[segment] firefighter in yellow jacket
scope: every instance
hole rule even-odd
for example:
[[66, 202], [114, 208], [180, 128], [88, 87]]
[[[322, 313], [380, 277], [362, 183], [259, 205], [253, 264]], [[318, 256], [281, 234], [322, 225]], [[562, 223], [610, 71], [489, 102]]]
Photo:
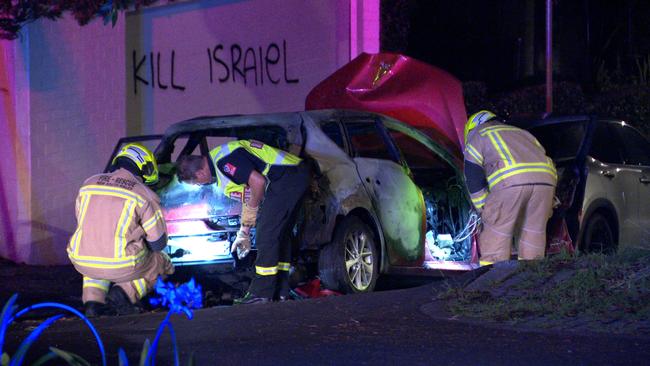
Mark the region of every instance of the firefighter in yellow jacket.
[[505, 124], [491, 111], [482, 110], [469, 117], [464, 130], [465, 148], [464, 152], [465, 162], [464, 171], [467, 185], [473, 204], [481, 214], [483, 228], [479, 238], [480, 260], [482, 265], [510, 259], [513, 236], [517, 237], [518, 259], [529, 260], [543, 258], [545, 253], [547, 221], [551, 214], [557, 177], [556, 170], [551, 159], [546, 155], [543, 147], [530, 133], [519, 128]]
[[76, 201], [77, 228], [71, 238], [67, 249], [68, 255], [76, 270], [83, 275], [82, 298], [85, 314], [90, 317], [105, 315], [119, 315], [139, 312], [136, 302], [151, 290], [158, 276], [173, 273], [173, 267], [167, 255], [161, 252], [167, 242], [166, 227], [162, 214], [158, 196], [144, 184], [154, 184], [158, 179], [158, 171], [154, 155], [142, 144], [132, 143], [124, 146], [114, 159], [109, 173], [95, 175], [87, 179], [80, 189]]
[[[235, 299], [235, 304], [247, 304], [264, 303], [274, 300], [284, 301], [289, 295], [289, 276], [291, 253], [289, 237], [298, 203], [309, 185], [310, 169], [306, 162], [294, 155], [258, 141], [250, 140], [235, 140], [217, 147], [210, 152], [217, 176], [217, 183], [225, 195], [242, 203], [241, 226], [232, 247], [241, 260], [251, 249], [250, 229], [257, 224], [256, 237], [257, 256], [255, 264], [255, 276], [246, 295], [242, 299]], [[211, 173], [207, 160], [199, 156], [185, 156], [179, 159], [177, 169], [179, 180], [193, 183], [206, 184], [211, 182]], [[246, 197], [249, 190], [251, 197]]]

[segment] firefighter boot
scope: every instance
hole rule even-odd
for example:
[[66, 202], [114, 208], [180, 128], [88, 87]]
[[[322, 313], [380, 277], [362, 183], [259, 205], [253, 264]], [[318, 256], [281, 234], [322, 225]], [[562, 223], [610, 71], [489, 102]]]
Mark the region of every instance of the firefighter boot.
[[233, 302], [234, 305], [239, 305], [258, 304], [262, 304], [270, 302], [270, 298], [259, 297], [249, 292], [247, 292], [244, 297], [235, 299]]
[[280, 271], [277, 276], [277, 287], [275, 293], [274, 300], [278, 302], [284, 302], [290, 299], [289, 271]]
[[140, 307], [132, 303], [131, 302], [128, 296], [123, 289], [119, 286], [112, 286], [109, 291], [107, 295], [107, 303], [115, 308], [117, 315], [128, 315], [140, 313], [142, 310]]
[[84, 303], [84, 315], [89, 318], [93, 318], [101, 316], [113, 316], [117, 314], [116, 309], [109, 305], [104, 303], [93, 301], [88, 301]]

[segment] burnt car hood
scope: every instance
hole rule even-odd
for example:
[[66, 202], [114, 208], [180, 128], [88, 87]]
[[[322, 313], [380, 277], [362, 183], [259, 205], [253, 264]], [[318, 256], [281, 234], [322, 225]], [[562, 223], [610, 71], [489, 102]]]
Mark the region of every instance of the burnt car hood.
[[386, 53], [372, 54], [363, 53], [328, 77], [311, 90], [306, 99], [306, 110], [336, 108], [362, 110], [384, 114], [395, 118], [421, 130], [427, 134], [435, 141], [443, 145], [459, 159], [462, 155], [463, 128], [467, 118], [460, 81], [448, 73], [440, 69], [403, 55]]

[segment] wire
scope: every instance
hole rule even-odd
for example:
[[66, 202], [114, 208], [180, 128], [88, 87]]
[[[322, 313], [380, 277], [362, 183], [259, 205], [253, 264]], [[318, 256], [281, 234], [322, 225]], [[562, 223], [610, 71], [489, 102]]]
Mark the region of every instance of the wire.
[[452, 239], [455, 243], [463, 241], [472, 236], [478, 227], [481, 221], [480, 216], [476, 212], [472, 211], [469, 216], [467, 223], [463, 229], [459, 232], [457, 236]]

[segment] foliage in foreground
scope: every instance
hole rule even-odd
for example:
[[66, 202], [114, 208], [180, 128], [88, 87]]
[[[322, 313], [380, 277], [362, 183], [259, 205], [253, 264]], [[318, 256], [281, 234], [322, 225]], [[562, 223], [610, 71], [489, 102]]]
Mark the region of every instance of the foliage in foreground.
[[42, 18], [54, 20], [62, 17], [65, 12], [70, 12], [80, 25], [85, 25], [96, 17], [104, 18], [104, 24], [111, 22], [113, 27], [117, 21], [118, 13], [130, 9], [138, 9], [143, 6], [148, 6], [159, 0], [19, 0], [17, 1], [0, 1], [0, 39], [14, 39], [18, 37], [21, 28], [27, 24]]
[[456, 315], [483, 318], [499, 321], [518, 321], [533, 318], [559, 319], [581, 316], [587, 316], [605, 323], [622, 319], [650, 320], [650, 251], [630, 250], [614, 256], [607, 256], [594, 254], [574, 256], [564, 254], [538, 261], [520, 262], [518, 270], [510, 276], [479, 291], [471, 291], [460, 288], [451, 288], [440, 297], [448, 301], [449, 310]]
[[[195, 284], [194, 279], [179, 286], [170, 283], [166, 283], [159, 279], [155, 286], [155, 291], [158, 296], [150, 300], [152, 305], [170, 308], [167, 315], [158, 328], [154, 340], [150, 343], [149, 339], [145, 340], [138, 365], [145, 366], [154, 366], [158, 343], [163, 331], [167, 328], [171, 337], [175, 360], [174, 365], [179, 365], [179, 358], [175, 333], [170, 320], [172, 314], [185, 314], [190, 320], [194, 317], [191, 309], [200, 308], [202, 304], [201, 286]], [[58, 314], [47, 319], [32, 331], [11, 356], [4, 348], [4, 343], [6, 332], [11, 324], [26, 313], [39, 309], [45, 308], [63, 310], [82, 319], [94, 335], [101, 355], [102, 365], [106, 365], [106, 354], [103, 343], [97, 331], [88, 318], [77, 310], [69, 306], [53, 302], [35, 304], [19, 311], [16, 302], [17, 297], [15, 293], [6, 303], [0, 315], [0, 366], [7, 366], [21, 365], [30, 347], [47, 328], [65, 315]], [[73, 366], [84, 366], [92, 364], [75, 353], [53, 347], [49, 347], [49, 352], [36, 360], [33, 365], [43, 365], [50, 361], [58, 358]], [[129, 364], [126, 354], [121, 347], [118, 351], [119, 366], [128, 366]], [[188, 365], [193, 365], [193, 355], [188, 361]]]

